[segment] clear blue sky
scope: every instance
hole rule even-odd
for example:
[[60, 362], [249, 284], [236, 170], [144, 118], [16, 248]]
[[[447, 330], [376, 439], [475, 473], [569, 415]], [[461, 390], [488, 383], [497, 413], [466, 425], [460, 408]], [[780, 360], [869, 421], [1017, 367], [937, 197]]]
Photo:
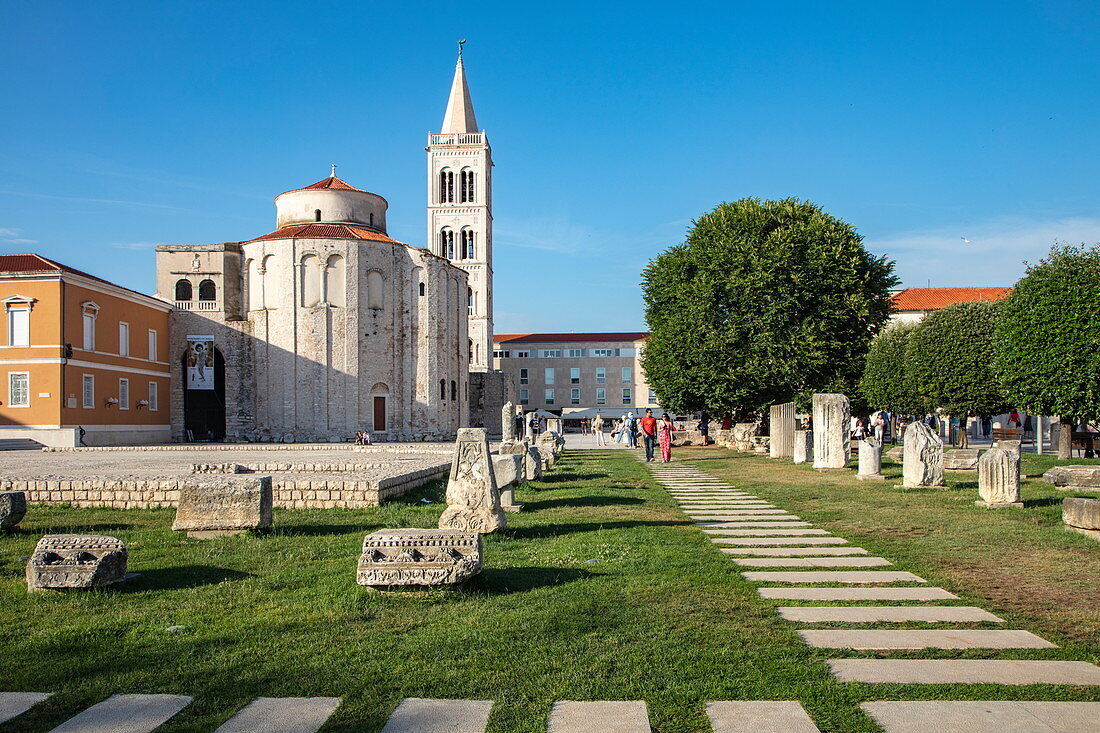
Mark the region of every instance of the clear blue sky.
[[458, 37], [468, 38], [466, 61], [478, 122], [489, 134], [495, 155], [496, 297], [497, 332], [642, 329], [639, 271], [652, 256], [681, 240], [691, 220], [720, 202], [747, 196], [809, 198], [858, 227], [873, 251], [890, 255], [906, 285], [1009, 285], [1055, 241], [1100, 241], [1100, 3], [579, 3], [23, 2], [0, 0], [0, 252], [36, 251], [136, 289], [153, 290], [153, 244], [246, 240], [274, 229], [273, 195], [324, 178], [332, 161], [346, 181], [388, 198], [390, 234], [408, 243], [424, 244], [425, 135], [441, 123]]

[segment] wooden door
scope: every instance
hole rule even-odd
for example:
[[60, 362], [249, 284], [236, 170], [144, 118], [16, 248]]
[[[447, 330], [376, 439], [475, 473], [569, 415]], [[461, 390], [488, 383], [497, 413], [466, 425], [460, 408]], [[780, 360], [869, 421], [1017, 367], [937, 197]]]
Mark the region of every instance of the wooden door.
[[386, 396], [375, 396], [373, 399], [373, 422], [375, 432], [381, 432], [386, 430]]

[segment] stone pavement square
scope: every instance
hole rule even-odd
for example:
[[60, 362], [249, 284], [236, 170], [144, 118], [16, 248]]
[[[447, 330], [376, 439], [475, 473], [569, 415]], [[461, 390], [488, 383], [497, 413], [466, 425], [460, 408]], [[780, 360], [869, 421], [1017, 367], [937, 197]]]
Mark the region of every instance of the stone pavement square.
[[927, 581], [912, 573], [904, 571], [747, 571], [742, 574], [748, 580], [771, 582], [806, 583], [833, 583], [831, 582], [859, 584], [906, 582], [926, 583]]
[[703, 528], [702, 531], [707, 534], [712, 535], [738, 537], [800, 537], [830, 535], [826, 530], [813, 528], [773, 529], [760, 528], [756, 529], [741, 529]]
[[747, 528], [751, 527], [790, 528], [808, 528], [812, 526], [809, 522], [797, 521], [725, 521], [720, 521], [706, 520], [708, 521], [696, 522], [696, 525], [701, 527], [722, 528]]
[[732, 555], [743, 555], [761, 557], [785, 557], [865, 555], [868, 551], [862, 548], [854, 547], [830, 547], [813, 546], [800, 548], [778, 547], [766, 547], [732, 548], [726, 547], [720, 548], [722, 552]]
[[333, 697], [295, 698], [275, 698], [259, 697], [251, 702], [216, 730], [215, 733], [316, 733], [340, 705], [341, 699]]
[[471, 700], [453, 700], [410, 698], [404, 698], [382, 728], [382, 733], [424, 733], [428, 731], [439, 731], [449, 733], [484, 733], [492, 705], [492, 701]]
[[193, 698], [185, 696], [158, 694], [118, 694], [94, 705], [53, 729], [54, 733], [149, 733], [166, 722], [190, 703]]
[[892, 629], [813, 629], [797, 632], [809, 646], [820, 648], [867, 650], [917, 649], [931, 648], [946, 649], [1013, 649], [1018, 648], [1039, 649], [1058, 648], [1054, 644], [1025, 630], [980, 630], [958, 629], [928, 630]]
[[835, 537], [785, 537], [775, 536], [753, 537], [748, 538], [744, 537], [714, 536], [709, 539], [715, 543], [750, 546], [779, 545], [805, 546], [828, 545], [845, 545], [849, 543], [846, 539]]
[[964, 606], [867, 606], [845, 607], [831, 606], [821, 607], [803, 606], [801, 607], [783, 607], [776, 609], [782, 617], [788, 620], [806, 623], [834, 622], [839, 623], [899, 622], [953, 622], [957, 623], [980, 622], [991, 622], [1004, 623], [1002, 619], [980, 608]]
[[0, 724], [20, 715], [35, 705], [51, 697], [49, 693], [17, 692], [5, 692], [0, 694]]
[[1100, 729], [1100, 703], [1081, 702], [929, 701], [896, 702], [891, 701], [864, 702], [861, 706], [887, 733], [1083, 733]]
[[837, 588], [823, 587], [806, 588], [790, 587], [763, 587], [758, 589], [758, 593], [762, 598], [789, 600], [840, 601], [910, 601], [957, 600], [958, 596], [940, 588], [934, 587], [875, 587], [857, 588], [841, 587]]
[[805, 557], [797, 558], [734, 558], [734, 562], [740, 566], [747, 567], [865, 567], [888, 566], [893, 564], [880, 557]]
[[631, 733], [651, 733], [646, 704], [641, 701], [604, 701], [590, 702], [558, 701], [553, 704], [549, 718], [548, 733]]
[[706, 703], [706, 711], [713, 728], [713, 733], [820, 733], [798, 701], [723, 701]]
[[830, 659], [828, 663], [834, 675], [841, 681], [850, 682], [916, 684], [981, 684], [1025, 685], [1036, 684], [1100, 685], [1100, 667], [1087, 662], [1052, 660], [962, 660], [956, 659], [934, 660], [904, 659]]

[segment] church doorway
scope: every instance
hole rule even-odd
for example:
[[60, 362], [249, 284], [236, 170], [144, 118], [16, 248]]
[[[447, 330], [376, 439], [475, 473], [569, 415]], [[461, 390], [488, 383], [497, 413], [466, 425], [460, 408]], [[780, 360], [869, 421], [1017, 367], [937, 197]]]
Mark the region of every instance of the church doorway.
[[375, 396], [373, 399], [373, 423], [375, 432], [382, 432], [386, 430], [386, 396]]
[[184, 425], [186, 441], [223, 441], [226, 435], [225, 385], [225, 363], [221, 351], [214, 348], [214, 389], [190, 389], [186, 388], [187, 362], [186, 351], [181, 360], [181, 372], [184, 376]]

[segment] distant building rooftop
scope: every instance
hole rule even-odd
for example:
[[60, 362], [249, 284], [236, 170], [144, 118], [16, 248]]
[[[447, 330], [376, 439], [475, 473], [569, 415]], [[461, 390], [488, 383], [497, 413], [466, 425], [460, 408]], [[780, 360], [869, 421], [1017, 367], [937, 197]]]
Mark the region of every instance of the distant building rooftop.
[[999, 301], [1005, 299], [1012, 292], [1012, 287], [944, 287], [940, 288], [907, 288], [896, 293], [892, 299], [892, 307], [895, 312], [930, 311], [937, 310], [957, 303], [981, 301]]
[[504, 343], [558, 343], [581, 342], [621, 342], [643, 340], [649, 337], [647, 332], [610, 332], [608, 333], [543, 333], [521, 334], [494, 334], [494, 342], [499, 344]]

